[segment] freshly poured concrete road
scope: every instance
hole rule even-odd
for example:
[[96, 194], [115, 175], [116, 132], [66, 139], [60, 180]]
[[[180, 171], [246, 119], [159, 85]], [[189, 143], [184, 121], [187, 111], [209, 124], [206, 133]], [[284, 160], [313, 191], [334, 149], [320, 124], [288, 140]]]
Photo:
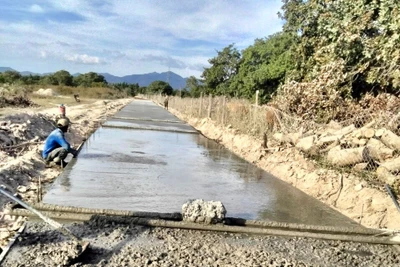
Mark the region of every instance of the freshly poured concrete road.
[[135, 100], [124, 108], [94, 133], [84, 145], [77, 159], [73, 159], [45, 196], [43, 202], [51, 204], [91, 208], [103, 208], [121, 210], [165, 212], [180, 212], [182, 205], [190, 199], [219, 200], [224, 204], [228, 212], [226, 216], [317, 225], [346, 226], [356, 226], [355, 222], [277, 178], [245, 161], [213, 141], [207, 139], [190, 126], [181, 121], [164, 109], [149, 101]]

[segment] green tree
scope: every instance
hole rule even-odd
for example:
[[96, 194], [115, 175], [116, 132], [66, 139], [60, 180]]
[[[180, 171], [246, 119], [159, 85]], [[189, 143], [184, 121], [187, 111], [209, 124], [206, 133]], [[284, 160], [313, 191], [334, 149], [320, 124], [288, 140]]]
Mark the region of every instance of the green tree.
[[2, 74], [5, 83], [13, 83], [17, 81], [22, 77], [20, 73], [16, 71], [8, 70], [3, 73], [3, 76]]
[[73, 85], [73, 77], [69, 72], [64, 70], [61, 70], [56, 72], [52, 75], [54, 79], [55, 80], [56, 80], [58, 85], [71, 86]]
[[232, 80], [233, 76], [235, 76], [238, 70], [241, 55], [239, 51], [234, 47], [234, 44], [231, 44], [223, 49], [222, 51], [217, 51], [217, 56], [209, 60], [211, 67], [205, 68], [201, 76], [204, 80], [206, 87], [210, 89], [210, 93], [221, 95], [224, 94], [235, 95], [236, 91], [231, 89], [229, 86]]
[[147, 92], [151, 94], [160, 94], [160, 93], [164, 95], [172, 95], [173, 91], [173, 89], [167, 82], [163, 81], [153, 81], [147, 88]]
[[183, 98], [188, 97], [192, 97], [191, 92], [185, 88], [186, 89], [182, 89], [179, 94], [179, 96]]
[[41, 78], [39, 75], [33, 75], [29, 74], [31, 75], [24, 76], [23, 75], [20, 79], [23, 84], [30, 85], [40, 84]]
[[120, 91], [126, 91], [127, 95], [130, 96], [135, 96], [139, 91], [139, 85], [138, 83], [134, 84], [129, 84], [125, 82], [121, 83], [117, 83], [111, 85], [112, 88], [117, 90]]
[[107, 81], [105, 79], [103, 75], [98, 74], [94, 72], [88, 72], [90, 73], [81, 74], [78, 76], [74, 77], [73, 82], [76, 86], [90, 87], [94, 86], [98, 87], [102, 87], [106, 85], [107, 85]]
[[147, 87], [145, 86], [140, 86], [138, 90], [138, 93], [142, 94], [146, 94], [147, 92]]
[[128, 96], [132, 96], [133, 97], [137, 95], [139, 91], [139, 87], [140, 88], [138, 83], [134, 84], [130, 84], [128, 88], [127, 87], [127, 92]]
[[237, 75], [235, 75], [230, 85], [230, 91], [232, 92], [236, 90], [238, 96], [249, 98], [253, 97], [256, 91], [259, 90], [261, 99], [265, 101], [269, 99], [273, 93], [277, 90], [279, 84], [283, 82], [287, 73], [293, 69], [295, 65], [293, 57], [293, 47], [295, 47], [297, 38], [293, 34], [287, 33], [277, 33], [264, 39], [256, 39], [254, 44], [242, 51], [242, 58], [240, 62]]
[[185, 87], [192, 97], [199, 97], [201, 92], [204, 90], [204, 87], [200, 82], [195, 76], [189, 76], [191, 77], [187, 78]]
[[5, 83], [5, 81], [4, 77], [2, 73], [0, 73], [0, 84], [3, 83]]
[[53, 75], [46, 75], [41, 78], [41, 82], [39, 82], [43, 85], [58, 85], [58, 82]]

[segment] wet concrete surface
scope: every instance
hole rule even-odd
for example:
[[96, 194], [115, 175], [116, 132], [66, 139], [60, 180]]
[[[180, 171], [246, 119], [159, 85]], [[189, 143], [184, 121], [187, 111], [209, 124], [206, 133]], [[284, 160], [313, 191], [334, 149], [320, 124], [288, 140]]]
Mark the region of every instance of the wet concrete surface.
[[[43, 202], [51, 204], [91, 208], [101, 208], [136, 211], [171, 212], [180, 212], [182, 204], [191, 199], [217, 200], [222, 202], [228, 211], [227, 216], [248, 219], [271, 220], [280, 222], [301, 223], [315, 225], [346, 226], [356, 226], [355, 222], [306, 194], [240, 158], [215, 142], [199, 134], [180, 133], [167, 131], [168, 127], [173, 127], [164, 122], [151, 121], [152, 125], [164, 127], [164, 131], [156, 131], [137, 129], [124, 129], [109, 127], [99, 128], [84, 145], [77, 159], [73, 159], [45, 196]], [[178, 120], [174, 116], [160, 107], [145, 101], [134, 101], [115, 116], [142, 118], [147, 121], [152, 119], [163, 120]], [[123, 123], [142, 124], [137, 120], [127, 120]], [[183, 127], [191, 127], [182, 122]], [[168, 124], [181, 124], [176, 121]]]
[[156, 120], [169, 121], [181, 123], [184, 123], [175, 116], [167, 111], [163, 108], [155, 104], [151, 101], [147, 100], [138, 100], [123, 108], [120, 112], [116, 113], [114, 117], [119, 118], [128, 118], [146, 120]]
[[186, 133], [199, 133], [194, 128], [189, 125], [180, 123], [175, 123], [159, 121], [152, 121], [142, 120], [144, 121], [136, 120], [123, 119], [117, 118], [119, 119], [111, 119], [104, 123], [103, 126], [106, 127], [120, 128], [133, 129], [154, 130], [163, 131], [179, 132]]

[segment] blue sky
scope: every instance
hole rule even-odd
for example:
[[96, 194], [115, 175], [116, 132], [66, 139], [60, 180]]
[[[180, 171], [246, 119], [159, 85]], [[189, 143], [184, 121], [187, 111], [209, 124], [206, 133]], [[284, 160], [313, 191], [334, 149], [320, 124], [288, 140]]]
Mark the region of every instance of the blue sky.
[[41, 0], [36, 1], [20, 0], [0, 0], [0, 67], [10, 67], [19, 71], [31, 71], [40, 73], [53, 72], [63, 69], [68, 71], [72, 74], [78, 72], [82, 73], [93, 71], [101, 73], [106, 72], [118, 76], [156, 72], [164, 72], [170, 70], [184, 77], [194, 76], [200, 77], [204, 67], [209, 67], [208, 60], [216, 55], [216, 53], [233, 42], [240, 51], [254, 43], [255, 38], [263, 38], [282, 29], [283, 22], [278, 18], [277, 13], [282, 5], [281, 0], [201, 0], [197, 1], [167, 0], [55, 0], [51, 1]]

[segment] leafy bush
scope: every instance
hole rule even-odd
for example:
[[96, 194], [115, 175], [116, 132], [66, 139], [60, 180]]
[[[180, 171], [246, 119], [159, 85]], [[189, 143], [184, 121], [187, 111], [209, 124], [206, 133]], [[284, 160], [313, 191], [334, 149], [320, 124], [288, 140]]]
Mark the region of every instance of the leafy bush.
[[400, 71], [398, 67], [400, 63], [400, 13], [398, 1], [386, 0], [373, 0], [369, 1], [363, 0], [341, 1], [309, 1], [285, 0], [282, 8], [284, 12], [282, 16], [286, 21], [284, 27], [285, 31], [299, 35], [300, 39], [295, 55], [296, 68], [299, 80], [311, 81], [321, 74], [320, 70], [325, 66], [342, 60], [344, 68], [342, 70], [346, 82], [346, 86], [350, 85], [350, 91], [353, 97], [359, 98], [364, 94], [371, 91], [375, 93], [386, 92], [398, 94], [400, 90]]

